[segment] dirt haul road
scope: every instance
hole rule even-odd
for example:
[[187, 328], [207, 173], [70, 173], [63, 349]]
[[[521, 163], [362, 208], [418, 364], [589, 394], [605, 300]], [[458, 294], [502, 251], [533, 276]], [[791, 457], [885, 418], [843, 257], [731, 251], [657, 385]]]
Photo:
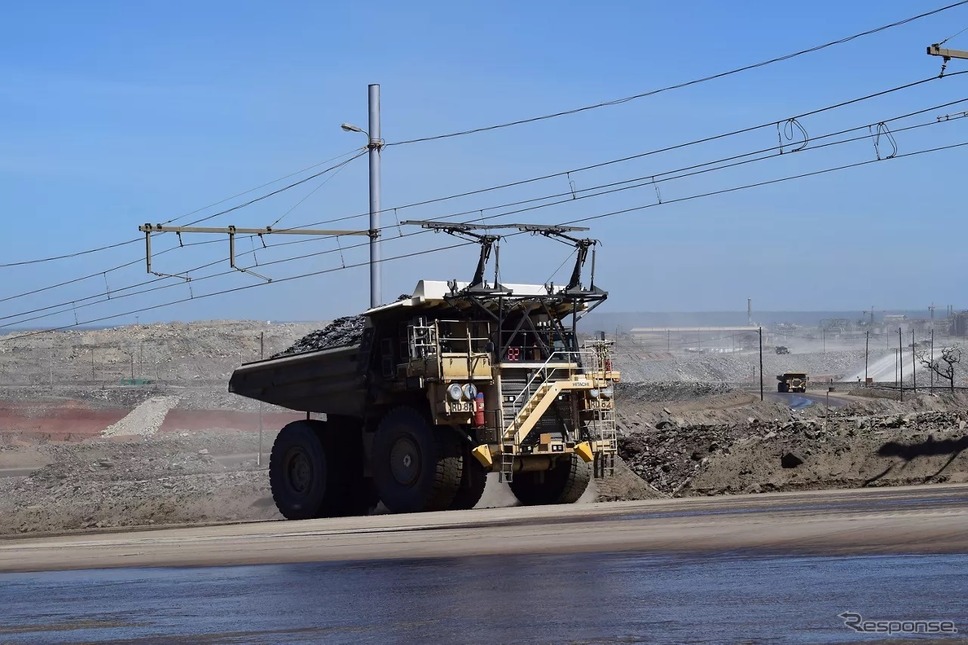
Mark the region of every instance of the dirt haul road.
[[968, 551], [968, 485], [939, 485], [872, 490], [830, 491], [563, 506], [527, 507], [289, 522], [273, 522], [41, 538], [0, 540], [0, 572], [118, 567], [228, 565], [268, 563], [443, 557], [553, 552], [613, 552], [618, 551], [701, 552], [747, 550], [782, 553], [948, 553]]

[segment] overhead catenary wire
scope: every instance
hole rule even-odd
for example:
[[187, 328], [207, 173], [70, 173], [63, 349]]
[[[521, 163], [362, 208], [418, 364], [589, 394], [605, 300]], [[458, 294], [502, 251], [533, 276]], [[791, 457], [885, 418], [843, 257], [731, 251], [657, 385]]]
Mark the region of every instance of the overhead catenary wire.
[[245, 202], [195, 220], [189, 223], [189, 226], [201, 223], [242, 209], [270, 198], [284, 192], [313, 180], [329, 172], [340, 169], [367, 153], [366, 149], [358, 150], [355, 155], [339, 163], [282, 187], [249, 200]]
[[726, 188], [669, 200], [663, 202], [623, 209], [596, 215], [573, 219], [562, 223], [564, 225], [578, 224], [664, 205], [678, 203], [727, 194], [744, 190], [782, 183], [789, 181], [818, 176], [893, 160], [907, 158], [956, 149], [968, 146], [968, 141], [955, 144], [951, 144], [878, 159], [878, 158], [838, 166], [830, 168], [802, 173], [785, 177], [746, 184], [736, 187]]
[[332, 173], [327, 176], [314, 188], [270, 224], [270, 228], [277, 226], [282, 220], [288, 216], [315, 194], [322, 188], [339, 175], [342, 170], [345, 169], [347, 164], [343, 164], [335, 169]]
[[963, 5], [968, 4], [968, 0], [962, 0], [944, 6], [877, 27], [790, 53], [733, 69], [620, 98], [543, 115], [443, 134], [427, 136], [386, 143], [384, 147], [407, 145], [452, 138], [513, 127], [576, 114], [602, 108], [613, 106], [727, 77], [820, 51], [923, 19]]
[[[769, 127], [791, 119], [800, 119], [919, 86], [939, 78], [935, 76], [915, 81], [812, 110], [780, 120], [773, 120], [715, 135], [584, 166], [516, 181], [386, 208], [380, 212], [397, 211], [524, 185], [630, 161], [691, 146], [707, 143]], [[304, 228], [340, 222], [367, 216], [368, 212], [354, 215], [344, 216], [323, 220], [294, 228]], [[237, 195], [244, 195], [287, 178], [297, 175], [304, 171], [298, 171], [287, 176]], [[364, 154], [366, 150], [355, 149], [329, 160], [338, 159], [356, 153], [352, 160]], [[130, 263], [117, 267], [95, 272], [88, 277], [93, 277], [130, 265]], [[341, 163], [306, 179], [308, 180], [334, 169], [341, 170], [346, 164]], [[207, 208], [197, 210], [166, 222], [170, 223]], [[968, 72], [961, 71], [945, 76], [951, 78]], [[1, 299], [0, 302], [25, 295], [29, 293]], [[73, 283], [74, 280], [51, 287]], [[310, 168], [319, 166], [327, 162], [321, 162]], [[231, 197], [214, 204], [230, 200], [235, 197]], [[192, 225], [205, 220], [192, 221]], [[141, 241], [140, 237], [132, 241]], [[224, 211], [213, 216], [230, 211]]]
[[[432, 219], [440, 219], [467, 215], [539, 202], [546, 202], [534, 206], [501, 213], [502, 217], [601, 196], [721, 170], [775, 158], [774, 152], [783, 146], [769, 147], [678, 168], [592, 186], [576, 190], [572, 189], [502, 204], [482, 207], [444, 215]], [[966, 102], [968, 97], [875, 122], [866, 124], [811, 138], [811, 143], [852, 132], [865, 130], [872, 126], [885, 124]], [[797, 152], [810, 152], [872, 138], [869, 134], [849, 138], [803, 148]], [[926, 122], [894, 130], [893, 134], [934, 126], [939, 120], [933, 119]], [[944, 121], [956, 120], [968, 115], [959, 115]], [[553, 203], [546, 200], [563, 198]], [[482, 217], [480, 221], [486, 221], [489, 217]]]
[[[321, 162], [248, 190], [241, 192], [185, 214], [166, 220], [164, 224], [172, 223], [244, 195], [248, 194], [298, 175], [331, 161], [353, 154], [351, 158], [283, 188], [240, 205], [195, 221], [191, 224], [198, 223], [245, 207], [258, 202], [302, 184], [333, 170], [341, 170], [345, 165], [367, 153], [366, 149], [357, 148], [352, 151], [337, 156], [327, 161]], [[102, 252], [134, 244], [144, 240], [140, 237], [74, 252], [11, 262], [0, 263], [0, 269], [32, 265], [75, 258]], [[99, 271], [94, 275], [99, 275], [106, 271]]]
[[[367, 266], [369, 261], [362, 261], [353, 264], [315, 271], [310, 273], [284, 277], [269, 283], [262, 282], [249, 284], [209, 293], [194, 295], [169, 302], [146, 306], [123, 313], [110, 315], [49, 329], [31, 331], [19, 334], [0, 337], [0, 342], [15, 340], [107, 321], [150, 311], [177, 304], [233, 293], [271, 284], [283, 283], [320, 275]], [[387, 262], [429, 254], [475, 244], [469, 241], [456, 243], [448, 246], [424, 250], [383, 258], [380, 262]]]
[[[968, 0], [959, 1], [900, 20], [801, 50], [723, 72], [613, 100], [554, 113], [451, 133], [394, 142], [384, 143], [383, 147], [402, 145], [449, 138], [521, 125], [620, 104], [655, 95], [726, 77], [819, 51], [910, 23], [967, 4]], [[71, 253], [0, 264], [0, 268], [8, 268], [75, 258], [137, 243], [141, 238], [133, 238], [124, 241]], [[305, 172], [326, 162], [322, 162], [296, 172], [183, 215], [167, 220], [165, 224], [174, 222], [230, 200]], [[311, 180], [328, 171], [324, 170], [303, 180], [246, 203], [194, 221], [193, 225], [240, 209]], [[367, 152], [363, 149], [334, 157], [330, 160], [358, 152], [349, 162]], [[941, 41], [943, 43], [960, 34], [963, 30]], [[341, 163], [336, 167], [340, 168], [345, 164]]]
[[[546, 203], [487, 216], [483, 215], [484, 211], [492, 210], [522, 203], [520, 202], [477, 209], [470, 212], [481, 215], [474, 220], [483, 222], [523, 212], [541, 209], [578, 200], [586, 199], [642, 187], [650, 184], [675, 180], [775, 158], [776, 155], [763, 156], [746, 159], [749, 155], [771, 150], [775, 151], [778, 146], [773, 147], [662, 172], [654, 175], [613, 182], [581, 190], [587, 194], [576, 196], [571, 192], [535, 198], [537, 200], [546, 200], [553, 197], [566, 196], [560, 201]], [[103, 293], [80, 299], [76, 299], [26, 312], [0, 317], [0, 321], [44, 311], [49, 311], [63, 307], [77, 308], [77, 303], [104, 297]], [[967, 98], [936, 105], [882, 120], [876, 123], [884, 124], [948, 107], [968, 100]], [[367, 245], [366, 243], [263, 263], [266, 266], [339, 251], [340, 252]], [[834, 146], [869, 139], [869, 134], [806, 148], [804, 152], [811, 152]], [[873, 124], [869, 123], [814, 137], [813, 141], [818, 141], [859, 130], [865, 130]], [[139, 294], [120, 294], [124, 291], [149, 283], [162, 280], [162, 277], [137, 284], [113, 290], [113, 300]], [[928, 127], [951, 121], [932, 120], [903, 128], [895, 129], [897, 133]], [[56, 311], [54, 313], [18, 321], [0, 326], [2, 328], [52, 316], [64, 312]], [[222, 260], [216, 260], [179, 273], [185, 274], [213, 266]], [[300, 240], [292, 242], [279, 243], [271, 245], [277, 247], [309, 242], [316, 240]], [[232, 270], [200, 278], [195, 281], [234, 274]], [[395, 239], [427, 233], [427, 231], [421, 230], [405, 234], [401, 232]], [[219, 242], [210, 240], [201, 242], [190, 243], [185, 246], [191, 246]], [[178, 286], [170, 284], [147, 290], [152, 291]], [[101, 300], [81, 307], [99, 304], [106, 300]], [[607, 188], [596, 193], [586, 192], [601, 188]], [[644, 179], [649, 180], [639, 184], [631, 183]], [[737, 160], [742, 160], [724, 165], [723, 162]], [[167, 249], [161, 253], [172, 251], [177, 249]], [[392, 229], [396, 226], [388, 226], [383, 229]], [[239, 254], [245, 255], [255, 251]], [[677, 200], [666, 200], [672, 203]]]
[[[179, 216], [170, 219], [163, 222], [163, 224], [171, 224], [209, 209], [259, 190], [313, 170], [321, 166], [343, 158], [352, 155], [356, 158], [362, 154], [360, 148], [354, 148], [354, 149], [340, 154], [325, 160], [321, 161], [260, 185], [212, 203]], [[337, 164], [334, 168], [342, 168], [343, 164]]]
[[[671, 200], [618, 210], [587, 217], [575, 219], [562, 224], [575, 224], [644, 210], [652, 208], [725, 194], [852, 169], [876, 163], [883, 163], [896, 159], [903, 159], [962, 148], [968, 146], [968, 140], [959, 143], [925, 149], [898, 155], [894, 157], [870, 160], [768, 180], [697, 194]], [[15, 340], [36, 335], [103, 322], [194, 300], [223, 295], [274, 284], [292, 281], [360, 267], [368, 265], [368, 260], [355, 263], [281, 278], [269, 283], [260, 282], [198, 295], [193, 294], [189, 297], [139, 308], [125, 312], [73, 323], [53, 328], [0, 337], [0, 342]], [[475, 242], [462, 242], [452, 245], [422, 250], [385, 258], [381, 262], [419, 256], [470, 245]], [[507, 237], [522, 235], [527, 233], [511, 233]]]
[[[923, 85], [935, 81], [942, 80], [936, 75], [932, 76], [832, 104], [776, 120], [776, 119], [684, 142], [590, 164], [527, 178], [433, 198], [382, 208], [381, 213], [399, 211], [526, 185], [610, 166], [716, 141], [766, 128], [772, 128], [791, 119], [802, 119], [838, 109]], [[327, 219], [304, 225], [305, 228], [341, 222], [368, 216], [368, 212]], [[968, 69], [944, 76], [949, 78], [968, 73]]]
[[[515, 183], [528, 183], [542, 179], [555, 176], [568, 175], [571, 173], [576, 173], [588, 168], [600, 167], [633, 158], [639, 158], [645, 156], [672, 149], [676, 149], [708, 140], [713, 140], [723, 138], [739, 132], [745, 132], [765, 127], [770, 127], [783, 121], [780, 121], [770, 121], [736, 131], [729, 132], [714, 136], [683, 143], [656, 150], [649, 151], [639, 154], [599, 163], [579, 168], [534, 178]], [[905, 89], [922, 84], [931, 80], [936, 80], [936, 77], [932, 77], [909, 83], [844, 101], [820, 108], [815, 109], [790, 118], [803, 118], [807, 115], [812, 115], [849, 105], [888, 93]], [[488, 207], [483, 209], [477, 207], [471, 211], [458, 212], [441, 216], [438, 219], [458, 216], [472, 212], [476, 213], [485, 210], [491, 210], [526, 203], [537, 201], [544, 201], [561, 195], [564, 193], [559, 193], [526, 200], [521, 200], [501, 205]], [[593, 197], [604, 194], [610, 194], [619, 190], [607, 190], [594, 194], [589, 194], [588, 191], [599, 189], [605, 187], [641, 180], [643, 176], [629, 180], [624, 180], [620, 182], [614, 182], [580, 190], [579, 193], [585, 193], [578, 199], [589, 197]], [[890, 119], [885, 119], [884, 122], [888, 122], [934, 109], [939, 109], [959, 102], [961, 101], [955, 101], [936, 106]], [[454, 197], [454, 195], [434, 200], [426, 200], [412, 204], [395, 208], [404, 208], [415, 205], [420, 205], [436, 201], [441, 201]], [[699, 166], [708, 165], [735, 158], [738, 158], [750, 154], [755, 154], [757, 151], [706, 163]], [[481, 189], [467, 193], [463, 193], [460, 195], [472, 194], [486, 192], [502, 186]], [[213, 243], [218, 243], [219, 239], [210, 241], [198, 242], [181, 245], [182, 246], [189, 246]], [[652, 182], [656, 182], [656, 177], [660, 177], [676, 171], [667, 171], [651, 176]], [[110, 271], [125, 267], [138, 262], [134, 261], [106, 270]], [[523, 212], [527, 210], [535, 210], [535, 207], [530, 209], [524, 209], [501, 214], [504, 216], [512, 214], [516, 212]], [[99, 271], [85, 276], [88, 278], [100, 276], [103, 272]], [[825, 136], [815, 137], [812, 141], [817, 141], [832, 135], [823, 135]], [[556, 203], [550, 203], [539, 206], [543, 208], [554, 205]], [[168, 249], [157, 254], [158, 255], [177, 249]], [[968, 72], [962, 71], [949, 76], [954, 76]], [[319, 223], [327, 223], [336, 220], [326, 220]], [[342, 218], [335, 218], [341, 220], [356, 216], [351, 216]], [[56, 308], [56, 306], [44, 308], [46, 310]], [[860, 126], [852, 129], [859, 129], [867, 126]], [[667, 178], [658, 181], [667, 181], [671, 179]], [[842, 129], [841, 133], [851, 131]], [[771, 148], [759, 150], [761, 152], [771, 149]], [[810, 150], [815, 150], [819, 146], [815, 146]], [[60, 283], [52, 286], [59, 286], [65, 283]], [[65, 282], [72, 284], [75, 280]], [[46, 290], [48, 288], [40, 289], [34, 291]], [[628, 188], [635, 188], [639, 186], [631, 186]], [[203, 268], [211, 265], [204, 265], [200, 268]], [[317, 224], [311, 224], [306, 226], [312, 226]], [[71, 301], [72, 304], [77, 301]]]
[[968, 27], [966, 27], [952, 35], [944, 39], [937, 43], [939, 46], [945, 44], [950, 40], [957, 37], [966, 32], [968, 32]]
[[[775, 158], [775, 155], [763, 154], [757, 157], [750, 156], [768, 152], [775, 147], [724, 158], [649, 175], [644, 175], [607, 184], [601, 184], [576, 191], [562, 192], [500, 206], [477, 209], [469, 212], [479, 212], [539, 201], [544, 203], [504, 212], [492, 217], [503, 217], [602, 196], [655, 185], [662, 183], [742, 166]], [[798, 152], [821, 150], [827, 148], [870, 139], [870, 135], [863, 135], [804, 148]], [[937, 124], [937, 119], [894, 130], [894, 134], [931, 127]], [[869, 126], [860, 126], [837, 134], [853, 131]], [[547, 199], [562, 198], [557, 201], [548, 202]], [[825, 135], [814, 140], [818, 140], [834, 135]], [[658, 203], [664, 202], [658, 198]], [[957, 102], [968, 101], [963, 99]], [[896, 156], [896, 151], [891, 156]]]

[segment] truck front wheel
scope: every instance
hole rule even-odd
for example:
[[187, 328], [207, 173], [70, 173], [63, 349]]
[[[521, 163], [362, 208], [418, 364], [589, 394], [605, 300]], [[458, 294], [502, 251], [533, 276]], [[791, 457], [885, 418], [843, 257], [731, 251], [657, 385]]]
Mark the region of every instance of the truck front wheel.
[[411, 407], [398, 407], [389, 411], [379, 423], [373, 442], [372, 459], [373, 476], [381, 499], [391, 512], [414, 512], [444, 510], [450, 506], [460, 487], [463, 463], [459, 438], [448, 428], [435, 429], [423, 415]]
[[343, 500], [345, 491], [340, 490], [342, 481], [336, 459], [325, 423], [307, 420], [290, 423], [282, 429], [274, 442], [270, 456], [269, 471], [270, 485], [274, 501], [281, 514], [288, 519], [294, 520], [347, 514]]
[[588, 485], [591, 475], [589, 465], [573, 453], [568, 457], [559, 459], [554, 468], [546, 471], [516, 473], [509, 485], [513, 494], [524, 506], [573, 503], [581, 497]]
[[461, 480], [459, 488], [449, 508], [453, 510], [464, 510], [473, 508], [480, 500], [485, 489], [487, 473], [482, 465], [471, 453], [471, 443], [461, 440], [462, 446], [462, 459], [463, 463]]

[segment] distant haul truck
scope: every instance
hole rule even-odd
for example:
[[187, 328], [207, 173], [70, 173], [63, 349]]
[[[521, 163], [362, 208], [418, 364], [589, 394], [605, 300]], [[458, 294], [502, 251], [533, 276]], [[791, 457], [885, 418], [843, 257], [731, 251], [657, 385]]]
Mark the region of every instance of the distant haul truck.
[[[575, 327], [579, 318], [605, 300], [607, 293], [595, 287], [584, 288], [579, 281], [583, 253], [568, 286], [486, 283], [482, 274], [492, 240], [481, 236], [481, 261], [472, 283], [421, 280], [411, 296], [365, 312], [362, 339], [352, 345], [294, 354], [243, 365], [230, 377], [230, 392], [307, 413], [306, 419], [284, 426], [272, 447], [268, 472], [274, 501], [284, 518], [298, 519], [365, 514], [380, 501], [393, 513], [473, 508], [482, 496], [487, 472], [498, 472], [522, 505], [574, 503], [585, 490], [591, 477], [612, 474], [617, 446], [614, 410], [615, 384], [621, 379], [610, 358], [612, 342], [600, 338], [580, 345]], [[310, 413], [325, 413], [325, 421], [312, 418]]]
[[777, 388], [779, 393], [790, 392], [805, 392], [808, 379], [806, 373], [786, 373], [776, 376], [779, 382]]

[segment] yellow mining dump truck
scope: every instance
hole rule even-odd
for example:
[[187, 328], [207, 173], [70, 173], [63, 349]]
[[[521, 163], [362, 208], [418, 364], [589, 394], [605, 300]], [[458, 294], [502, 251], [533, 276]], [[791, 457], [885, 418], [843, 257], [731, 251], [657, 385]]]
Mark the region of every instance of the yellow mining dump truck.
[[230, 392], [307, 413], [325, 413], [325, 420], [308, 418], [283, 427], [271, 451], [269, 474], [273, 498], [285, 518], [298, 519], [367, 513], [380, 500], [394, 513], [471, 508], [481, 499], [487, 473], [496, 471], [518, 499], [526, 505], [572, 503], [580, 497], [592, 476], [611, 475], [617, 450], [614, 414], [614, 385], [621, 378], [611, 362], [611, 341], [599, 339], [580, 345], [576, 331], [577, 320], [608, 297], [605, 291], [580, 284], [581, 268], [593, 240], [577, 240], [564, 234], [574, 228], [544, 227], [529, 232], [575, 241], [580, 257], [569, 285], [505, 284], [484, 281], [484, 267], [498, 236], [474, 234], [466, 224], [454, 231], [426, 225], [481, 242], [481, 259], [472, 283], [421, 280], [411, 296], [364, 312], [362, 338], [352, 345], [290, 355], [244, 365], [231, 375]]
[[777, 376], [779, 382], [777, 388], [780, 393], [788, 392], [805, 392], [808, 379], [806, 373], [785, 373]]

